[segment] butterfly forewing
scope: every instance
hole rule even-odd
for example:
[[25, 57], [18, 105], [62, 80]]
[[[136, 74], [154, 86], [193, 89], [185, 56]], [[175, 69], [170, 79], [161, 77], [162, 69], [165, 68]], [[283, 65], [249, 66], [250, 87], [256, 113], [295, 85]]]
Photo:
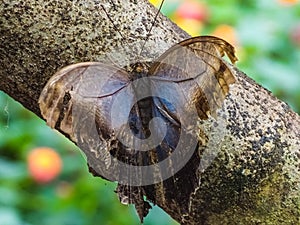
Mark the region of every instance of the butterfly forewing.
[[[44, 118], [46, 118], [49, 126], [55, 127], [57, 122], [61, 122], [60, 126], [59, 128], [68, 134], [74, 133], [74, 126], [82, 119], [74, 117], [74, 106], [76, 107], [77, 117], [83, 115], [87, 116], [90, 112], [92, 115], [96, 109], [99, 118], [105, 123], [107, 121], [110, 114], [110, 106], [114, 95], [125, 87], [129, 83], [130, 77], [127, 72], [119, 68], [98, 62], [86, 62], [71, 65], [64, 68], [58, 72], [49, 80], [40, 97], [39, 101], [41, 112]], [[63, 116], [62, 121], [58, 121], [60, 116]], [[73, 124], [73, 128], [70, 128], [71, 124]]]
[[162, 82], [175, 82], [179, 84], [186, 98], [187, 107], [190, 105], [196, 105], [200, 118], [205, 119], [209, 114], [214, 115], [217, 108], [221, 107], [223, 101], [229, 90], [229, 85], [235, 82], [235, 79], [230, 68], [222, 58], [222, 56], [226, 53], [233, 63], [237, 60], [234, 54], [234, 49], [230, 44], [223, 40], [215, 37], [207, 36], [201, 36], [199, 37], [191, 38], [179, 43], [168, 50], [151, 65], [149, 73], [153, 78], [161, 81]]

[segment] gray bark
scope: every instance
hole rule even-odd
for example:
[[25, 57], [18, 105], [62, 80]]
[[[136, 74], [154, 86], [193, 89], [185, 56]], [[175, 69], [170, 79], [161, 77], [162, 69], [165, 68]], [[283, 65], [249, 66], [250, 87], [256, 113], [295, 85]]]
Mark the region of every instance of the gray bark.
[[[237, 82], [233, 85], [215, 121], [211, 119], [204, 123], [204, 128], [209, 140], [206, 151], [219, 153], [205, 170], [198, 171], [198, 182], [193, 192], [186, 195], [186, 202], [178, 202], [159, 196], [154, 197], [155, 202], [181, 224], [300, 224], [300, 118], [283, 102], [277, 99], [268, 91], [257, 84], [237, 69], [235, 69]], [[107, 54], [119, 49], [122, 60], [134, 61], [140, 59], [136, 54], [146, 38], [156, 12], [155, 8], [145, 1], [104, 1], [62, 0], [58, 1], [40, 0], [1, 0], [0, 8], [0, 88], [31, 111], [40, 116], [38, 99], [42, 89], [47, 81], [59, 68], [73, 63], [87, 61], [99, 61]], [[189, 36], [161, 14], [152, 30], [144, 50], [143, 60], [150, 60], [158, 56], [175, 43]], [[170, 190], [180, 196], [185, 190]], [[110, 21], [105, 13], [110, 15]], [[117, 57], [114, 52], [113, 57]]]

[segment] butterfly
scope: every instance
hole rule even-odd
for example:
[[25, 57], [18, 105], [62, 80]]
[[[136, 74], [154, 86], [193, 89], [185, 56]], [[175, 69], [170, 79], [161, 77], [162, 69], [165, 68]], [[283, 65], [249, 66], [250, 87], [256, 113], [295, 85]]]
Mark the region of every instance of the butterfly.
[[[232, 63], [237, 62], [233, 46], [219, 38], [211, 36], [199, 36], [187, 39], [171, 47], [159, 57], [151, 62], [138, 61], [123, 68], [106, 62], [84, 62], [66, 66], [53, 75], [44, 88], [39, 99], [41, 113], [49, 126], [60, 130], [80, 147], [86, 155], [91, 172], [96, 175], [112, 181], [119, 181], [117, 192], [122, 203], [133, 203], [142, 221], [151, 207], [148, 202], [144, 200], [144, 195], [154, 203], [157, 196], [168, 196], [172, 199], [181, 198], [165, 191], [185, 185], [178, 181], [178, 173], [183, 172], [190, 161], [196, 160], [195, 164], [199, 164], [199, 159], [197, 151], [203, 144], [199, 137], [200, 130], [199, 122], [215, 116], [229, 91], [229, 86], [235, 82], [233, 71], [229, 65], [222, 57], [226, 54]], [[192, 175], [185, 175], [192, 179]], [[148, 193], [155, 193], [151, 197]]]
[[[157, 164], [170, 156], [175, 150], [183, 131], [187, 134], [191, 130], [197, 130], [197, 121], [206, 119], [216, 114], [217, 109], [221, 107], [224, 100], [229, 91], [229, 85], [234, 83], [235, 79], [231, 69], [222, 57], [226, 53], [233, 64], [237, 60], [234, 53], [234, 48], [227, 42], [219, 38], [211, 36], [199, 36], [182, 41], [169, 49], [153, 62], [140, 62], [130, 65], [128, 70], [100, 62], [86, 62], [74, 64], [66, 67], [57, 72], [48, 82], [41, 94], [39, 101], [41, 112], [50, 127], [59, 129], [71, 138], [86, 154], [90, 167], [107, 179], [120, 182], [121, 184], [118, 189], [122, 193], [121, 200], [126, 203], [135, 203], [141, 219], [147, 214], [149, 206], [143, 199], [144, 191], [140, 187], [157, 183], [171, 177], [185, 165], [178, 166], [180, 155], [175, 159], [166, 162], [171, 169], [166, 177], [162, 175], [162, 168], [156, 166], [153, 170], [143, 171], [137, 168]], [[189, 160], [198, 142], [191, 143], [185, 140], [182, 145], [193, 146], [192, 151], [187, 160]], [[151, 127], [149, 122], [154, 118], [160, 118], [158, 122]], [[141, 143], [156, 135], [152, 142]], [[134, 169], [121, 166], [121, 164], [132, 165]]]

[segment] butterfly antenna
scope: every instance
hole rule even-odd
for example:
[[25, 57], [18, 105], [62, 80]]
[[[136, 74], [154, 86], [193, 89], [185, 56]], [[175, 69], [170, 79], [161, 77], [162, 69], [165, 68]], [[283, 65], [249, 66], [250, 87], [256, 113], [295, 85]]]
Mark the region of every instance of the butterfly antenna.
[[152, 29], [154, 26], [156, 22], [156, 20], [162, 8], [163, 4], [165, 0], [162, 0], [158, 10], [155, 16], [149, 31], [148, 32], [146, 39], [143, 44], [139, 55], [140, 57], [144, 49], [146, 43], [149, 39]]
[[[106, 10], [102, 4], [101, 6], [102, 10], [104, 11], [107, 17], [113, 26], [114, 28], [120, 35], [124, 40], [126, 40], [115, 24], [113, 20], [111, 18]], [[113, 2], [112, 2], [114, 9], [115, 7], [115, 6]]]
[[[126, 39], [122, 34], [118, 28], [115, 24], [111, 17], [110, 17], [108, 12], [107, 12], [105, 8], [102, 4], [100, 5], [106, 16], [113, 26], [114, 30], [120, 35], [123, 40], [122, 42], [121, 40], [121, 44], [124, 48], [125, 50], [125, 45], [129, 43], [127, 41]], [[114, 59], [109, 55], [111, 54], [107, 54], [106, 56], [110, 62], [111, 63], [115, 66], [118, 67], [119, 65], [120, 64], [116, 63]], [[116, 6], [114, 2], [113, 1], [109, 1], [112, 5], [113, 9], [116, 10]]]

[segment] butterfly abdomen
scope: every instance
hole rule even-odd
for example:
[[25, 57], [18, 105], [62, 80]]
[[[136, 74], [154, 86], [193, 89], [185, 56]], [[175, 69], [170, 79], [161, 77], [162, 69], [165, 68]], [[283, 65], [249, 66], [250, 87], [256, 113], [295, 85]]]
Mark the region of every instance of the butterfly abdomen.
[[[135, 93], [136, 101], [135, 106], [136, 104], [136, 112], [138, 115], [141, 126], [140, 135], [139, 133], [140, 138], [146, 138], [150, 136], [149, 121], [153, 118], [152, 111], [153, 113], [152, 105], [153, 107], [153, 102], [151, 90], [151, 84], [149, 83], [149, 79], [139, 79], [134, 81], [133, 84], [133, 88]], [[146, 74], [142, 72], [143, 73], [138, 73], [137, 72], [136, 77], [146, 77]]]
[[139, 111], [142, 127], [143, 132], [145, 136], [144, 138], [146, 138], [151, 135], [150, 134], [149, 123], [150, 121], [153, 117], [152, 113], [153, 111], [152, 109], [153, 101], [151, 97], [148, 97], [148, 98], [141, 100], [137, 103]]

